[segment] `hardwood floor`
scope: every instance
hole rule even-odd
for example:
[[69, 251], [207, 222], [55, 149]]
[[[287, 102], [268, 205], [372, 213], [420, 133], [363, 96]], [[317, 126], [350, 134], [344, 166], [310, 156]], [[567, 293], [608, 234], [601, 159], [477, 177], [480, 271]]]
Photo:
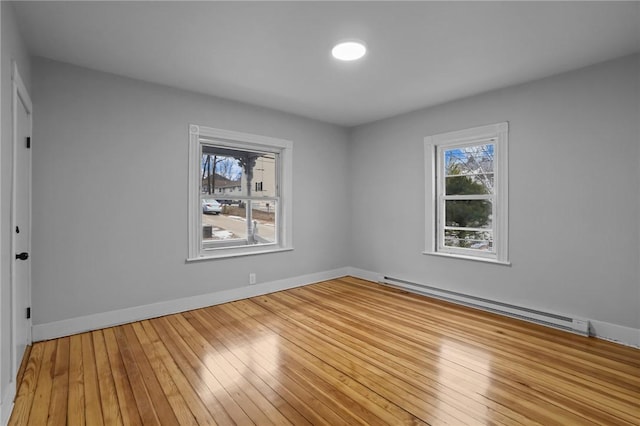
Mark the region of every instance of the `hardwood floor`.
[[263, 425], [492, 424], [580, 425], [585, 424], [640, 425], [640, 351], [592, 338], [586, 338], [422, 297], [354, 278], [348, 277], [300, 288], [183, 313], [34, 344], [31, 349], [10, 420], [10, 425], [205, 425], [214, 424]]

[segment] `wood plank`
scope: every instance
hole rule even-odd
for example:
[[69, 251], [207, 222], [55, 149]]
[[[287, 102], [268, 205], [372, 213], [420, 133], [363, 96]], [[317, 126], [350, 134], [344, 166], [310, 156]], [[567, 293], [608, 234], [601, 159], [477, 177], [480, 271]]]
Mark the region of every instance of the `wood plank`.
[[82, 341], [83, 373], [84, 379], [85, 403], [85, 410], [86, 422], [91, 425], [102, 426], [104, 425], [96, 365], [96, 361], [91, 333], [84, 333], [81, 335]]
[[149, 339], [142, 344], [148, 344], [153, 345], [155, 351], [158, 355], [159, 360], [161, 361], [182, 395], [185, 401], [189, 404], [189, 408], [193, 414], [198, 424], [205, 425], [217, 425], [214, 416], [222, 418], [227, 414], [217, 416], [218, 412], [210, 413], [202, 400], [209, 400], [209, 395], [203, 397], [203, 394], [199, 393], [194, 389], [177, 364], [149, 321], [142, 321], [141, 325]]
[[235, 355], [246, 367], [262, 377], [265, 382], [294, 408], [308, 421], [315, 425], [327, 424], [332, 425], [339, 425], [348, 424], [343, 417], [339, 416], [322, 402], [307, 388], [306, 383], [298, 383], [286, 373], [279, 365], [280, 360], [277, 346], [273, 347], [269, 341], [260, 342], [256, 344], [255, 337], [247, 337], [254, 329], [235, 327], [241, 323], [237, 321], [228, 322], [229, 317], [225, 315], [219, 317], [216, 313], [220, 310], [203, 309], [194, 312], [203, 326], [203, 331], [224, 343], [227, 348], [243, 347], [243, 351], [232, 351]]
[[244, 377], [239, 374], [218, 351], [215, 347], [210, 344], [194, 330], [182, 315], [176, 315], [168, 319], [172, 325], [183, 337], [185, 341], [204, 363], [206, 367], [218, 380], [227, 391], [242, 407], [249, 417], [257, 424], [263, 425], [270, 424], [290, 424]]
[[34, 396], [38, 385], [37, 380], [43, 359], [45, 342], [40, 342], [33, 345], [21, 383], [18, 387], [18, 392], [14, 403], [14, 407], [9, 421], [9, 425], [23, 425], [28, 424], [28, 421]]
[[45, 343], [42, 365], [37, 380], [38, 385], [33, 400], [29, 421], [32, 424], [39, 424], [44, 425], [47, 421], [49, 410], [55, 365], [57, 342], [53, 340]]
[[57, 340], [57, 345], [55, 365], [51, 397], [47, 422], [48, 426], [62, 425], [67, 423], [67, 408], [68, 400], [70, 349], [70, 337], [65, 337]]
[[208, 342], [215, 343], [219, 351], [232, 366], [237, 371], [259, 391], [267, 400], [271, 402], [282, 415], [291, 423], [297, 426], [311, 425], [310, 421], [298, 411], [295, 407], [291, 405], [288, 399], [281, 397], [282, 387], [274, 384], [270, 376], [266, 371], [254, 367], [253, 362], [246, 363], [238, 356], [240, 351], [234, 351], [235, 345], [228, 346], [228, 340], [218, 337], [218, 334], [214, 333], [208, 318], [204, 316], [204, 309], [182, 314], [200, 335], [202, 335]]
[[160, 425], [161, 422], [143, 378], [143, 374], [140, 370], [136, 361], [136, 354], [134, 353], [126, 336], [124, 328], [122, 326], [114, 328], [114, 333], [126, 373], [130, 384], [134, 399], [138, 408], [138, 412], [144, 425]]
[[105, 342], [106, 351], [112, 376], [123, 424], [126, 426], [138, 426], [143, 423], [138, 412], [137, 406], [121, 355], [118, 346], [113, 327], [102, 330]]
[[216, 413], [215, 418], [217, 422], [226, 414], [229, 424], [253, 424], [253, 422], [241, 407], [220, 383], [214, 375], [209, 371], [204, 363], [191, 349], [176, 330], [167, 322], [167, 316], [153, 320], [152, 324], [171, 352], [172, 356], [190, 382], [201, 396], [204, 392], [202, 400], [208, 402], [207, 406], [215, 410], [212, 414]]
[[73, 335], [70, 338], [69, 373], [67, 416], [68, 425], [82, 425], [86, 424], [85, 409], [84, 379], [84, 374], [82, 350], [82, 335]]
[[99, 388], [100, 403], [105, 425], [109, 425], [121, 426], [123, 422], [118, 403], [118, 398], [109, 360], [103, 332], [99, 330], [91, 333], [95, 357], [95, 364]]
[[[32, 349], [32, 345], [27, 345], [24, 352], [18, 372], [16, 378], [16, 382], [18, 387], [22, 383], [30, 355], [31, 349]], [[17, 391], [20, 391], [19, 390], [17, 387]]]
[[155, 412], [163, 425], [179, 425], [178, 419], [172, 408], [172, 403], [175, 404], [178, 398], [175, 391], [175, 387], [171, 384], [166, 384], [171, 391], [169, 396], [164, 393], [154, 370], [146, 356], [144, 350], [137, 337], [132, 324], [127, 324], [120, 327], [126, 337], [131, 354], [137, 365], [140, 372], [140, 377], [147, 392], [151, 403]]
[[153, 372], [155, 380], [150, 380], [149, 385], [153, 387], [156, 383], [163, 392], [176, 418], [177, 424], [184, 425], [197, 425], [197, 421], [186, 403], [173, 379], [160, 359], [159, 355], [147, 334], [141, 324], [134, 322], [131, 326], [140, 344], [140, 348], [145, 348], [144, 352], [148, 360], [147, 368]]
[[[341, 425], [354, 424], [345, 416], [340, 416], [333, 408], [328, 406], [311, 386], [309, 380], [284, 369], [281, 364], [282, 360], [273, 350], [268, 350], [261, 344], [255, 345], [253, 338], [246, 338], [245, 330], [234, 330], [226, 336], [232, 341], [234, 345], [239, 344], [246, 349], [237, 353], [238, 356], [248, 367], [272, 376], [275, 380], [274, 385], [278, 387], [278, 391], [308, 419], [315, 425]], [[210, 317], [210, 324], [217, 324], [218, 318]], [[231, 331], [230, 327], [224, 329]], [[205, 311], [205, 315], [211, 313]]]

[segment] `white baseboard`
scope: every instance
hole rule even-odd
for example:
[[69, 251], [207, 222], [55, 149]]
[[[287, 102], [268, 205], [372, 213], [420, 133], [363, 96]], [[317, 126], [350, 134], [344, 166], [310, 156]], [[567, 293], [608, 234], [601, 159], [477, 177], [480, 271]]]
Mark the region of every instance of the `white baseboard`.
[[4, 389], [2, 395], [2, 399], [0, 402], [0, 425], [6, 426], [8, 424], [13, 407], [14, 403], [13, 402], [15, 397], [16, 391], [16, 384], [15, 379]]
[[259, 284], [173, 300], [100, 313], [42, 324], [34, 325], [32, 331], [33, 341], [39, 341], [51, 339], [137, 321], [205, 307], [302, 286], [348, 275], [350, 268], [342, 268], [333, 270], [310, 274]]
[[380, 282], [384, 276], [381, 274], [361, 269], [352, 267], [348, 268], [348, 275], [358, 278], [366, 280], [376, 282]]
[[637, 329], [594, 320], [590, 320], [591, 326], [591, 330], [594, 336], [599, 338], [605, 340], [631, 347], [640, 348], [640, 329]]
[[[593, 337], [631, 347], [640, 348], [640, 329], [637, 329], [590, 319], [588, 319], [590, 326], [590, 332]], [[347, 269], [349, 275], [362, 279], [380, 283], [385, 275], [378, 273], [357, 268], [349, 267]], [[410, 288], [405, 288], [409, 291], [415, 291]]]

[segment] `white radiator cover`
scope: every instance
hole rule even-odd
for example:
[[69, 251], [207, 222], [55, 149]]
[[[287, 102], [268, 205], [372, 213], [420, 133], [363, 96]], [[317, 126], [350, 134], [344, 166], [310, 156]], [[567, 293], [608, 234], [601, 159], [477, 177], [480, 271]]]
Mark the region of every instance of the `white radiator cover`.
[[562, 330], [585, 336], [590, 336], [590, 325], [587, 319], [580, 318], [554, 313], [546, 312], [524, 307], [517, 306], [501, 302], [455, 292], [401, 279], [388, 276], [382, 276], [379, 280], [380, 283], [407, 290], [412, 292], [466, 306], [503, 315]]

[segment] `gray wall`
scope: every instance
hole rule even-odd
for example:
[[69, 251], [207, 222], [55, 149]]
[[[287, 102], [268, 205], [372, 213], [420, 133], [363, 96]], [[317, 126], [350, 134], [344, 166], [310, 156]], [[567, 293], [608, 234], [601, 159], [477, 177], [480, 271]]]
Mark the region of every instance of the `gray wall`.
[[[34, 324], [41, 324], [74, 317], [219, 291], [248, 285], [248, 272], [255, 272], [260, 283], [348, 266], [348, 228], [339, 209], [347, 207], [347, 132], [342, 128], [287, 114], [101, 73], [43, 59], [34, 59], [34, 109], [37, 113], [34, 125], [33, 169], [33, 292]], [[189, 123], [292, 140], [294, 144], [293, 252], [185, 264], [187, 249], [187, 165]]]
[[[639, 56], [635, 55], [542, 80], [464, 99], [355, 128], [351, 131], [350, 157], [352, 186], [352, 208], [353, 266], [359, 268], [452, 290], [531, 307], [566, 313], [633, 328], [640, 328], [639, 225], [639, 165], [640, 71]], [[425, 136], [503, 121], [510, 122], [509, 149], [510, 267], [462, 260], [422, 255], [425, 245], [423, 140]]]
[[1, 10], [1, 69], [0, 73], [1, 81], [1, 105], [0, 184], [0, 230], [0, 363], [0, 398], [4, 398], [7, 385], [10, 383], [10, 351], [11, 299], [10, 264], [12, 257], [10, 251], [11, 235], [9, 231], [10, 227], [12, 164], [12, 152], [13, 148], [12, 133], [12, 75], [13, 61], [17, 62], [20, 74], [28, 90], [30, 91], [30, 64], [26, 48], [17, 27], [12, 4], [3, 0], [0, 4]]
[[[640, 216], [639, 59], [636, 55], [561, 75], [398, 116], [346, 131], [341, 128], [282, 113], [109, 75], [39, 58], [34, 62], [34, 194], [33, 289], [34, 323], [36, 324], [245, 286], [249, 270], [262, 282], [350, 266], [529, 307], [560, 312], [632, 328], [640, 328], [640, 228], [637, 220]], [[187, 126], [189, 122], [294, 140], [294, 252], [186, 264], [186, 220]], [[424, 211], [423, 136], [507, 120], [510, 126], [510, 267], [424, 255]]]

